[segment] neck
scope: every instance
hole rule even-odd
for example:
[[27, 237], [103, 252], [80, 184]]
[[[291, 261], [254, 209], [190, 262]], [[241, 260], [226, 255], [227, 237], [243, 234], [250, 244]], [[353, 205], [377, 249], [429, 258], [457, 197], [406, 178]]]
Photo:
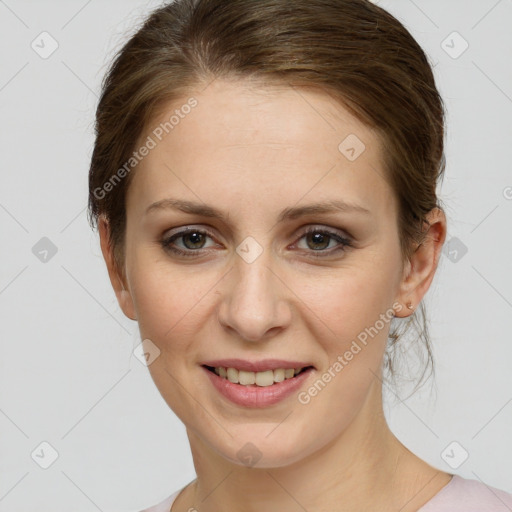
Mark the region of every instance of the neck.
[[381, 382], [376, 380], [372, 385], [363, 407], [348, 428], [321, 449], [306, 457], [289, 465], [276, 468], [258, 468], [242, 466], [225, 459], [207, 445], [193, 432], [187, 429], [197, 477], [190, 488], [186, 501], [202, 512], [212, 512], [220, 510], [259, 512], [272, 508], [281, 512], [336, 510], [347, 512], [373, 509], [383, 511], [388, 510], [415, 511], [448, 482], [447, 473], [443, 473], [423, 462], [399, 442], [389, 429], [382, 410]]

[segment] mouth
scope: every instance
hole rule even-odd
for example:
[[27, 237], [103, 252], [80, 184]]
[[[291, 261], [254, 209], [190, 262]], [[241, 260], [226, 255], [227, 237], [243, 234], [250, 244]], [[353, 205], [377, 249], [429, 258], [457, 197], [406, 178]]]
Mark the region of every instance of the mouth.
[[295, 378], [303, 373], [315, 368], [311, 365], [292, 368], [280, 368], [268, 369], [261, 371], [251, 371], [239, 369], [234, 367], [218, 366], [210, 366], [206, 364], [202, 367], [215, 374], [219, 377], [228, 381], [233, 384], [237, 384], [241, 386], [254, 387], [267, 387], [275, 385], [287, 380]]
[[293, 361], [282, 359], [271, 358], [255, 361], [238, 358], [230, 358], [202, 361], [200, 365], [207, 380], [219, 394], [232, 403], [247, 408], [263, 408], [272, 406], [284, 401], [300, 391], [310, 381], [316, 370], [314, 366], [308, 362], [297, 360]]

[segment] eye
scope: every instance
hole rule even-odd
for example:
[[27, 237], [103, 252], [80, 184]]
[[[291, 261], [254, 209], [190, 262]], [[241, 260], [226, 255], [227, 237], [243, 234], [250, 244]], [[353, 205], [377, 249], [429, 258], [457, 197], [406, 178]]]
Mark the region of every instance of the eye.
[[[300, 247], [300, 243], [296, 243], [295, 246], [304, 250], [314, 257], [327, 257], [353, 246], [351, 239], [343, 235], [339, 232], [328, 229], [313, 226], [308, 228], [299, 239], [299, 241], [304, 240], [306, 247]], [[206, 245], [208, 239], [213, 240], [213, 236], [208, 232], [199, 228], [189, 227], [173, 234], [162, 239], [160, 243], [164, 250], [179, 256], [190, 257], [199, 257], [207, 249], [216, 245]]]
[[347, 247], [352, 247], [353, 245], [351, 239], [337, 232], [325, 228], [313, 227], [309, 227], [302, 235], [299, 240], [304, 240], [306, 245], [305, 249], [315, 257], [324, 257], [329, 256], [340, 251], [345, 251]]
[[[161, 240], [162, 247], [167, 251], [180, 255], [189, 257], [197, 255], [193, 253], [198, 253], [203, 249], [208, 248], [205, 245], [207, 239], [212, 237], [208, 232], [195, 228], [188, 228], [178, 232]], [[181, 241], [181, 246], [177, 246], [176, 241]]]

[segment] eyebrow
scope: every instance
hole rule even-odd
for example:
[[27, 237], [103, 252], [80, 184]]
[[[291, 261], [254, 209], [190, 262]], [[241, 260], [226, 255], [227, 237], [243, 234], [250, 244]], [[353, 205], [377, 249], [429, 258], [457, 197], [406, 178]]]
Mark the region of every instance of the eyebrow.
[[[366, 215], [371, 215], [370, 211], [362, 206], [354, 203], [348, 203], [342, 200], [332, 200], [296, 207], [288, 207], [281, 212], [278, 218], [278, 222], [296, 219], [300, 217], [312, 214], [326, 214], [342, 212], [351, 212], [362, 213]], [[145, 215], [149, 214], [150, 212], [170, 209], [206, 217], [218, 219], [227, 223], [227, 217], [222, 211], [203, 203], [199, 203], [185, 200], [170, 198], [166, 198], [150, 205], [146, 210]]]

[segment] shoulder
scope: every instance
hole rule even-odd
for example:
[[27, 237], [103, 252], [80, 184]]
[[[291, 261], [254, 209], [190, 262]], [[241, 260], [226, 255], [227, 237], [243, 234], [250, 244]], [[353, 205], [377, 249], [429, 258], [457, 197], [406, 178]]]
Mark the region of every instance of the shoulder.
[[474, 479], [467, 479], [457, 475], [454, 475], [451, 481], [444, 487], [428, 502], [417, 511], [420, 512], [481, 512], [484, 510], [487, 512], [509, 512], [512, 508], [512, 494], [496, 488]]
[[173, 503], [178, 495], [182, 491], [180, 490], [176, 491], [160, 503], [151, 507], [145, 509], [140, 512], [169, 512]]

